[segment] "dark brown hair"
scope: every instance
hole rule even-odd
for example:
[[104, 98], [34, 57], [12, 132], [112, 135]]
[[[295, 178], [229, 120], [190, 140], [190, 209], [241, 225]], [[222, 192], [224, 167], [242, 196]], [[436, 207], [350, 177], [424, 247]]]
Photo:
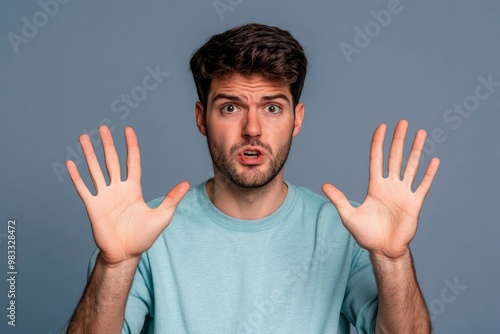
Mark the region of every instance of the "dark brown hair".
[[213, 36], [200, 48], [193, 53], [190, 62], [190, 67], [195, 83], [199, 100], [206, 107], [212, 78], [219, 79], [233, 74], [252, 75], [261, 75], [267, 79], [279, 82], [289, 86], [293, 101], [294, 107], [298, 104], [304, 83], [307, 69], [307, 60], [302, 47], [298, 42], [289, 32], [276, 27], [259, 24], [246, 24]]

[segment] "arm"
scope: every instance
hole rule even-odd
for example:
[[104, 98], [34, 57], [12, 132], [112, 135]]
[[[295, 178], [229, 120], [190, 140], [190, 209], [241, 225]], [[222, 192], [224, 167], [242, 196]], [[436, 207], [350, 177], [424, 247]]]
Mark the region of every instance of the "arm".
[[426, 306], [415, 275], [411, 253], [409, 252], [397, 261], [371, 255], [372, 262], [377, 283], [378, 293], [378, 310], [376, 322], [376, 333], [430, 333], [430, 322]]
[[99, 129], [104, 150], [106, 166], [110, 181], [107, 185], [88, 135], [80, 135], [80, 141], [97, 195], [92, 195], [81, 178], [74, 162], [68, 160], [67, 165], [69, 174], [79, 195], [85, 204], [96, 244], [100, 250], [93, 272], [78, 306], [69, 324], [69, 333], [120, 333], [123, 326], [125, 306], [141, 254], [149, 249], [164, 229], [168, 226], [178, 204], [189, 188], [189, 184], [185, 181], [174, 187], [157, 208], [152, 209], [143, 200], [140, 179], [141, 175], [139, 145], [135, 134], [132, 128], [125, 128], [127, 147], [127, 180], [121, 181], [119, 161], [110, 131], [103, 125]]
[[86, 287], [83, 295], [70, 322], [68, 333], [121, 333], [124, 320], [125, 307], [127, 299], [137, 266], [139, 260], [133, 259], [115, 266], [109, 267], [99, 254], [96, 260], [95, 266], [90, 279]]
[[395, 129], [388, 162], [388, 176], [383, 178], [383, 143], [386, 129], [386, 125], [379, 126], [373, 136], [370, 154], [370, 172], [367, 196], [361, 206], [357, 208], [352, 207], [343, 193], [331, 184], [325, 184], [322, 189], [338, 210], [343, 223], [357, 241], [359, 245], [369, 251], [375, 274], [379, 296], [379, 304], [376, 328], [378, 333], [430, 333], [430, 325], [426, 307], [415, 276], [409, 245], [416, 232], [419, 214], [425, 197], [429, 190], [439, 165], [437, 157], [432, 159], [420, 184], [415, 191], [412, 191], [412, 185], [416, 176], [420, 158], [426, 135], [425, 131], [421, 130], [416, 134], [408, 161], [403, 174], [401, 174], [404, 141], [408, 125], [407, 121], [400, 121]]

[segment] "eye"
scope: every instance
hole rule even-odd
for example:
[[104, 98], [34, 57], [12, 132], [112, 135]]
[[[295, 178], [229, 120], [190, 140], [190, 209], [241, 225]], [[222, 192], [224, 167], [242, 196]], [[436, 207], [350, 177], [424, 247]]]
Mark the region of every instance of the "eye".
[[266, 105], [265, 110], [268, 112], [274, 114], [278, 113], [282, 111], [282, 108], [280, 106], [273, 104], [271, 104], [267, 106]]
[[232, 104], [227, 104], [221, 108], [221, 111], [225, 113], [234, 113], [238, 111], [238, 107], [236, 105]]

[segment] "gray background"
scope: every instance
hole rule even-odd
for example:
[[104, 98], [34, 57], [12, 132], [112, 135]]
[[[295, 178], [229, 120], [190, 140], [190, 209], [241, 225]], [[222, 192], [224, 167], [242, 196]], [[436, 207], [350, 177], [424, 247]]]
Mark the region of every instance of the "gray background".
[[[372, 30], [372, 39], [348, 60], [341, 51], [341, 42], [355, 45], [355, 27], [376, 29], [371, 11], [385, 10], [391, 1], [279, 1], [221, 0], [228, 11], [218, 14], [212, 0], [166, 1], [70, 1], [47, 15], [38, 1], [3, 1], [0, 6], [0, 100], [1, 118], [0, 203], [2, 272], [6, 273], [6, 221], [13, 217], [17, 219], [17, 327], [6, 326], [7, 291], [5, 278], [0, 279], [1, 333], [57, 333], [71, 315], [84, 287], [88, 259], [95, 247], [85, 210], [66, 172], [58, 176], [53, 166], [64, 163], [69, 151], [78, 160], [77, 137], [83, 131], [94, 133], [101, 121], [112, 125], [119, 152], [124, 157], [123, 127], [130, 125], [136, 129], [142, 146], [144, 196], [148, 200], [161, 196], [182, 178], [196, 184], [212, 175], [204, 137], [197, 132], [194, 120], [195, 89], [187, 66], [190, 53], [213, 34], [243, 23], [254, 22], [276, 25], [292, 32], [305, 48], [311, 64], [302, 99], [306, 106], [306, 119], [301, 133], [295, 140], [286, 170], [286, 180], [320, 192], [321, 183], [333, 182], [353, 200], [362, 201], [366, 192], [369, 142], [374, 128], [384, 121], [391, 131], [399, 118], [409, 119], [411, 138], [419, 127], [438, 133], [437, 140], [426, 144], [425, 165], [433, 154], [443, 159], [440, 171], [424, 206], [417, 235], [412, 244], [419, 280], [431, 312], [436, 333], [497, 333], [500, 326], [499, 264], [496, 247], [499, 233], [498, 215], [500, 90], [499, 86], [466, 117], [454, 113], [455, 121], [445, 120], [452, 105], [472, 101], [480, 76], [500, 82], [500, 1], [457, 1], [401, 0], [399, 11], [380, 31]], [[112, 111], [111, 102], [141, 85], [147, 66], [157, 67], [170, 74], [128, 114]], [[40, 24], [37, 33], [25, 31], [30, 37], [16, 47], [8, 40], [12, 33], [22, 36], [24, 19]], [[446, 290], [449, 283], [462, 286], [457, 290]], [[79, 166], [88, 178], [83, 161]]]

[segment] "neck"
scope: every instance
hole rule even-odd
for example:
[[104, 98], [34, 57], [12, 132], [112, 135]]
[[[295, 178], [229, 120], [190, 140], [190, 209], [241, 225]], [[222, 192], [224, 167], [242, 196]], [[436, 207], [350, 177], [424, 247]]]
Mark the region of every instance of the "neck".
[[279, 208], [285, 199], [288, 189], [282, 178], [281, 171], [273, 180], [263, 187], [255, 188], [242, 188], [230, 183], [223, 177], [216, 176], [208, 181], [206, 185], [207, 194], [214, 206], [224, 213], [234, 218], [248, 220], [254, 220], [263, 218], [272, 214]]

